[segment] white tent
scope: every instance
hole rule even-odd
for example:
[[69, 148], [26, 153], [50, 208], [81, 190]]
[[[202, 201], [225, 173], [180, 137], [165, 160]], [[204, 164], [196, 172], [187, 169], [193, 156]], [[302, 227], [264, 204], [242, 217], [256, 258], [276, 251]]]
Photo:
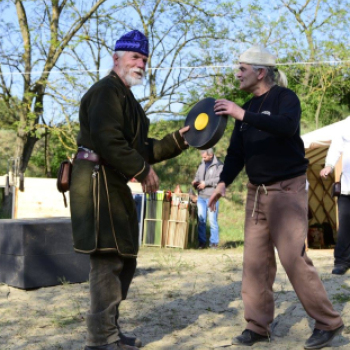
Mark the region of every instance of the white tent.
[[328, 142], [327, 146], [332, 139], [339, 131], [343, 124], [343, 120], [338, 122], [334, 123], [308, 133], [301, 136], [304, 142], [304, 145], [306, 149], [310, 148], [310, 147], [313, 143], [322, 145], [324, 142]]
[[309, 191], [308, 195], [309, 199], [309, 209], [312, 214], [312, 218], [310, 221], [310, 225], [317, 224], [329, 223], [333, 230], [333, 235], [335, 239], [338, 228], [338, 212], [337, 201], [331, 197], [331, 189], [334, 181], [339, 181], [341, 170], [341, 158], [335, 168], [334, 172], [329, 176], [327, 180], [322, 179], [319, 174], [321, 169], [324, 167], [327, 153], [332, 140], [337, 133], [339, 133], [340, 128], [344, 127], [343, 120], [308, 133], [303, 135], [301, 135], [304, 142], [306, 158], [309, 160], [309, 164], [307, 172], [307, 176], [309, 183]]

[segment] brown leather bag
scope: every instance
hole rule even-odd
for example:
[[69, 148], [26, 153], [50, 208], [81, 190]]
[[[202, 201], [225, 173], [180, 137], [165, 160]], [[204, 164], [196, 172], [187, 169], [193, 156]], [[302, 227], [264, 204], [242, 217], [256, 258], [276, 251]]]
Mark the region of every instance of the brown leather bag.
[[57, 187], [58, 191], [62, 193], [63, 195], [65, 207], [67, 207], [67, 202], [65, 194], [65, 192], [69, 191], [71, 179], [71, 174], [73, 165], [71, 161], [70, 160], [66, 160], [61, 163], [58, 171], [57, 180]]

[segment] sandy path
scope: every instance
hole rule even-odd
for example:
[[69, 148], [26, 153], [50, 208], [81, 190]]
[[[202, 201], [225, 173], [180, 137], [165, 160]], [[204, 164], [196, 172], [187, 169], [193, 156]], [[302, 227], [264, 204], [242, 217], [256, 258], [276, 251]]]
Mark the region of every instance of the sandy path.
[[[225, 349], [238, 349], [242, 347], [230, 346], [231, 336], [240, 334], [244, 327], [243, 306], [240, 296], [242, 264], [242, 251], [237, 249], [217, 250], [183, 250], [143, 248], [139, 257], [137, 274], [131, 287], [128, 299], [121, 306], [121, 324], [126, 334], [137, 334], [143, 341], [145, 350], [181, 349], [188, 350]], [[59, 350], [83, 350], [86, 335], [84, 318], [88, 307], [88, 283], [68, 284], [29, 291], [25, 291], [0, 284], [0, 350]], [[276, 310], [271, 343], [256, 344], [252, 349], [271, 349], [276, 350], [293, 349], [303, 349], [303, 344], [311, 333], [313, 322], [306, 315], [290, 285], [283, 269], [279, 263], [275, 289]], [[308, 253], [318, 270], [336, 310], [341, 312], [346, 327], [341, 337], [337, 337], [333, 343], [333, 349], [350, 349], [350, 284], [349, 275], [339, 276], [330, 275], [333, 259], [331, 250], [310, 250]]]

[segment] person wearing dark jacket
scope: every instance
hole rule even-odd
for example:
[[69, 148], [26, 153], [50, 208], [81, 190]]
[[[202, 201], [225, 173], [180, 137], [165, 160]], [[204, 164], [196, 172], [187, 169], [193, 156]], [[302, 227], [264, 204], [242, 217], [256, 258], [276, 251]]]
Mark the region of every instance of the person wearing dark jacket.
[[216, 202], [216, 211], [209, 211], [208, 202], [210, 197], [214, 191], [220, 178], [220, 174], [222, 170], [223, 164], [220, 160], [217, 159], [212, 148], [206, 150], [202, 150], [201, 152], [202, 161], [199, 166], [192, 184], [198, 191], [197, 207], [198, 209], [198, 248], [202, 249], [206, 247], [206, 230], [207, 212], [209, 215], [210, 234], [209, 243], [209, 247], [214, 249], [218, 247], [219, 239], [219, 227], [217, 222], [219, 206], [219, 201]]
[[121, 332], [118, 322], [120, 302], [125, 299], [136, 268], [136, 259], [138, 251], [138, 225], [136, 207], [127, 182], [134, 177], [141, 183], [144, 192], [153, 192], [158, 190], [159, 180], [151, 164], [176, 156], [188, 147], [181, 135], [189, 129], [184, 128], [166, 136], [161, 140], [148, 138], [149, 121], [140, 105], [136, 100], [130, 89], [134, 85], [142, 83], [148, 58], [148, 39], [140, 32], [135, 30], [122, 36], [116, 43], [113, 58], [113, 68], [111, 73], [93, 85], [82, 98], [79, 112], [80, 130], [77, 140], [78, 150], [73, 167], [70, 191], [70, 201], [74, 248], [79, 253], [90, 254], [90, 311], [87, 317], [88, 336], [85, 350], [134, 350], [141, 346], [141, 341], [134, 337], [128, 337]]
[[253, 94], [252, 98], [241, 108], [233, 102], [222, 99], [216, 101], [214, 109], [217, 115], [231, 115], [235, 120], [235, 125], [225, 160], [219, 183], [209, 201], [210, 209], [215, 210], [216, 200], [225, 195], [225, 191], [245, 165], [248, 177], [245, 225], [242, 288], [242, 297], [245, 309], [246, 328], [241, 335], [233, 338], [232, 344], [250, 346], [259, 341], [269, 341], [270, 325], [274, 317], [274, 306], [273, 285], [276, 274], [275, 248], [294, 290], [309, 316], [315, 319], [315, 327], [311, 336], [305, 343], [305, 349], [319, 349], [328, 345], [336, 335], [340, 333], [344, 326], [339, 313], [334, 310], [315, 268], [305, 252], [305, 240], [308, 229], [307, 210], [306, 171], [308, 162], [305, 158], [304, 146], [300, 136], [300, 124], [301, 112], [300, 101], [294, 92], [286, 88], [287, 82], [285, 75], [276, 68], [275, 58], [265, 48], [254, 46], [241, 55], [239, 61], [239, 71], [236, 76], [240, 82], [240, 89]]

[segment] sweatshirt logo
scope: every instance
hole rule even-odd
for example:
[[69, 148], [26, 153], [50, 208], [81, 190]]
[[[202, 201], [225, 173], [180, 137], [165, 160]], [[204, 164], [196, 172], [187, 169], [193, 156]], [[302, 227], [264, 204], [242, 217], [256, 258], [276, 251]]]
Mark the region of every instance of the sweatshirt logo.
[[269, 111], [263, 111], [261, 112], [262, 114], [271, 115], [271, 112]]

